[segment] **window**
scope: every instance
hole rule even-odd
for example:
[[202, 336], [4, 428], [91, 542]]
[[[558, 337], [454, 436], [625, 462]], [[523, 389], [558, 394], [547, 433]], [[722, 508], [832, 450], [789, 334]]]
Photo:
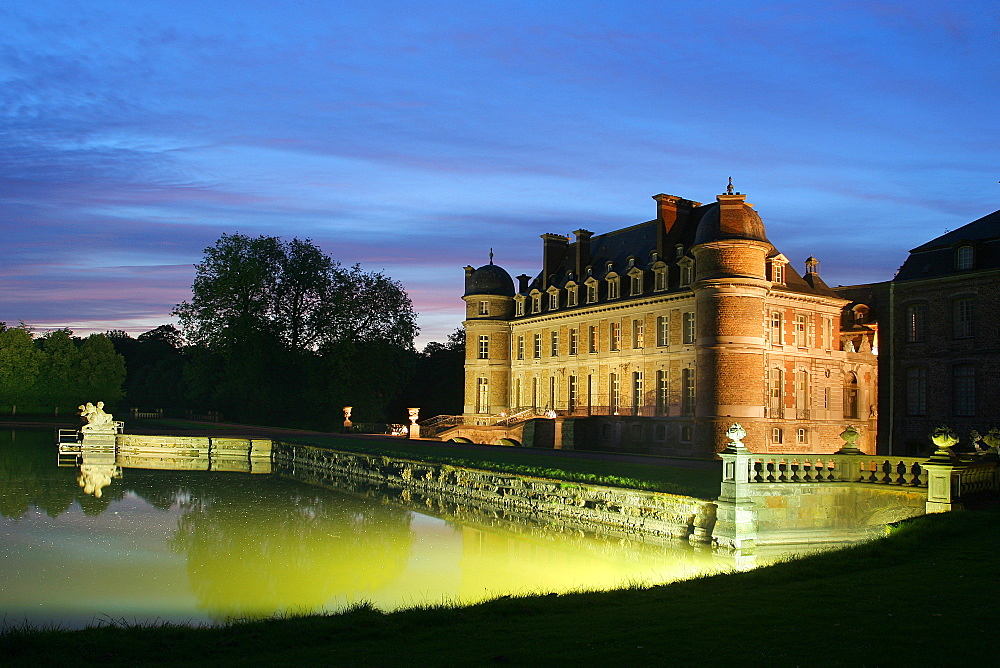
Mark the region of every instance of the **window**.
[[598, 286], [597, 281], [593, 279], [589, 279], [586, 284], [586, 293], [587, 303], [596, 303], [598, 300]]
[[771, 345], [783, 345], [783, 314], [779, 311], [775, 311], [771, 313], [770, 331]]
[[610, 350], [615, 351], [620, 350], [621, 344], [621, 323], [615, 322], [610, 323]]
[[665, 346], [669, 345], [669, 316], [657, 316], [657, 346]]
[[489, 301], [479, 301], [479, 315], [489, 315], [490, 311], [489, 306]]
[[692, 368], [686, 368], [681, 371], [682, 393], [682, 414], [687, 415], [693, 415], [695, 411], [695, 370]]
[[845, 379], [844, 393], [843, 416], [845, 418], [858, 419], [858, 382], [857, 377], [853, 372], [849, 372]]
[[617, 275], [607, 278], [608, 287], [607, 298], [610, 299], [616, 299], [620, 297], [620, 284], [618, 276]]
[[643, 376], [642, 372], [633, 372], [632, 377], [632, 403], [633, 415], [639, 415], [642, 403], [643, 387]]
[[906, 370], [906, 414], [910, 416], [926, 416], [927, 371], [926, 368], [920, 367], [911, 367]]
[[521, 382], [521, 378], [515, 378], [514, 384], [513, 395], [511, 401], [511, 405], [514, 409], [518, 409], [521, 407], [522, 387]]
[[567, 307], [574, 307], [578, 305], [578, 286], [572, 285], [567, 287]]
[[667, 370], [658, 370], [656, 373], [656, 411], [657, 415], [664, 416], [668, 414], [669, 398], [669, 378]]
[[772, 429], [771, 439], [771, 443], [777, 445], [781, 444], [783, 441], [783, 434], [781, 428], [776, 427]]
[[925, 340], [926, 334], [927, 312], [927, 304], [922, 303], [908, 305], [906, 308], [906, 338], [907, 342], [921, 342]]
[[825, 410], [829, 409], [829, 399], [830, 395], [829, 388], [823, 388], [822, 395], [823, 408]]
[[525, 302], [524, 298], [518, 298], [516, 301], [516, 316], [523, 316], [525, 312]]
[[610, 407], [613, 413], [617, 415], [620, 401], [620, 391], [618, 374], [612, 372], [609, 376], [609, 391]]
[[567, 394], [568, 408], [571, 413], [575, 410], [577, 402], [577, 377], [573, 375], [569, 375], [567, 383]]
[[953, 412], [954, 416], [974, 416], [976, 412], [976, 377], [975, 366], [971, 364], [960, 364], [952, 367], [952, 393]]
[[597, 353], [599, 350], [599, 332], [597, 326], [589, 326], [589, 352], [593, 353]]
[[833, 320], [829, 317], [823, 317], [822, 346], [824, 350], [832, 350], [833, 340]]
[[532, 301], [531, 310], [532, 313], [541, 313], [541, 294], [535, 291], [531, 296], [531, 303]]
[[532, 380], [531, 395], [531, 408], [538, 408], [538, 378], [533, 376]]
[[477, 380], [477, 401], [476, 412], [480, 414], [489, 413], [490, 409], [489, 394], [489, 389], [488, 378], [484, 377], [479, 377]]
[[478, 359], [489, 359], [489, 335], [480, 335], [479, 338]]
[[558, 350], [559, 341], [558, 330], [552, 330], [550, 333], [550, 357], [557, 357], [559, 353]]
[[525, 351], [525, 336], [521, 335], [517, 337], [517, 351], [516, 358], [519, 360], [523, 360]]
[[809, 391], [808, 372], [803, 369], [795, 371], [794, 382], [794, 395], [797, 419], [809, 419]]
[[688, 286], [693, 282], [694, 274], [693, 260], [689, 258], [684, 258], [679, 262], [680, 270], [680, 282], [682, 286]]
[[569, 331], [569, 355], [578, 355], [578, 330], [575, 328], [571, 328]]
[[953, 303], [953, 334], [954, 338], [971, 338], [974, 333], [974, 298], [966, 298], [956, 299]]
[[683, 315], [683, 344], [693, 344], [695, 341], [695, 312], [685, 312]]
[[644, 347], [644, 322], [641, 320], [633, 320], [632, 329], [633, 348], [639, 349]]
[[965, 245], [958, 248], [956, 252], [956, 270], [968, 270], [973, 268], [974, 262], [974, 250], [972, 246]]
[[798, 428], [796, 435], [796, 442], [800, 445], [804, 445], [808, 443], [807, 430], [803, 428]]
[[642, 272], [637, 270], [630, 274], [630, 295], [634, 296], [641, 295], [643, 291], [643, 288]]
[[781, 263], [773, 262], [771, 265], [771, 282], [779, 284], [785, 284], [785, 266]]
[[691, 442], [692, 440], [693, 429], [690, 425], [686, 425], [681, 427], [680, 432], [680, 438], [681, 442]]
[[807, 316], [800, 314], [795, 316], [794, 327], [794, 334], [795, 346], [801, 348], [807, 346], [806, 336]]
[[549, 400], [548, 407], [554, 410], [557, 404], [556, 383], [556, 378], [553, 376], [549, 376]]
[[666, 267], [659, 267], [654, 269], [654, 291], [664, 291], [668, 288], [667, 271]]
[[541, 356], [541, 333], [535, 333], [534, 336], [533, 357], [538, 360]]
[[775, 367], [770, 370], [769, 389], [769, 416], [775, 418], [784, 418], [784, 371], [780, 368]]
[[555, 310], [559, 308], [559, 296], [558, 291], [554, 290], [549, 293], [549, 310]]

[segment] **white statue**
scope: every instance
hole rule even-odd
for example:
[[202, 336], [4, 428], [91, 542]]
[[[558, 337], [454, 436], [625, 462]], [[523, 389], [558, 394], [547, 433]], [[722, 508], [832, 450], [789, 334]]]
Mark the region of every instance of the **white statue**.
[[113, 415], [104, 411], [104, 401], [98, 401], [96, 406], [88, 401], [85, 405], [79, 406], [80, 415], [87, 421], [81, 430], [85, 432], [94, 431], [115, 431], [115, 425], [113, 419]]

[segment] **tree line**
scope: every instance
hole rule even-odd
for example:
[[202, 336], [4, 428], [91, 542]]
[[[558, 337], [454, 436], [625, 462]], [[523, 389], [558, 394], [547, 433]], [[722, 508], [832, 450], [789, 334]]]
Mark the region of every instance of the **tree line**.
[[[79, 339], [64, 329], [35, 338], [27, 327], [5, 329], [0, 336], [0, 405], [32, 404], [75, 407], [80, 401], [102, 400], [118, 409], [164, 410], [166, 414], [218, 411], [232, 421], [333, 430], [343, 421], [342, 406], [352, 406], [355, 422], [405, 422], [407, 406], [421, 406], [423, 416], [461, 412], [465, 333], [459, 328], [445, 343], [431, 342], [420, 352], [413, 347], [418, 328], [411, 300], [399, 283], [382, 274], [340, 264], [309, 240], [233, 234], [220, 237], [197, 265], [191, 298], [174, 308], [179, 326], [163, 325], [135, 337], [121, 330]], [[71, 368], [42, 359], [65, 357], [69, 346], [91, 361]], [[27, 393], [17, 379], [30, 378], [33, 389]], [[105, 358], [102, 366], [95, 357], [100, 350]], [[64, 389], [57, 399], [53, 384]]]

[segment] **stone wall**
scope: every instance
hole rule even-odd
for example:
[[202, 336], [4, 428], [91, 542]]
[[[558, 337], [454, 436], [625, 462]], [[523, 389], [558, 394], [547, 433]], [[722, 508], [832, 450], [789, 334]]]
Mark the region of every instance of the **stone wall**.
[[297, 478], [309, 476], [319, 483], [351, 486], [361, 482], [379, 487], [383, 492], [406, 499], [419, 495], [434, 504], [457, 503], [469, 505], [511, 518], [521, 517], [541, 521], [557, 522], [578, 531], [612, 532], [625, 536], [689, 540], [693, 542], [710, 542], [715, 521], [715, 504], [711, 501], [663, 493], [567, 482], [508, 473], [502, 473], [374, 455], [366, 455], [282, 443], [275, 446], [274, 459], [276, 469]]
[[116, 462], [120, 467], [132, 468], [179, 470], [206, 470], [263, 473], [271, 472], [272, 441], [268, 439], [253, 439], [243, 438], [163, 436], [120, 434], [115, 437]]

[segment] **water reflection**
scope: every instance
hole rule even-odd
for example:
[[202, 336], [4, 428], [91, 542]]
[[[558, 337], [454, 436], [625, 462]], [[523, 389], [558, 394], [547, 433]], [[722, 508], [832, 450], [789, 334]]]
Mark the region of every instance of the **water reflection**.
[[74, 478], [74, 470], [57, 467], [52, 436], [47, 432], [16, 432], [0, 440], [0, 566], [3, 570], [0, 601], [7, 623], [57, 621], [74, 627], [90, 623], [99, 615], [130, 620], [217, 621], [228, 618], [335, 609], [365, 599], [384, 609], [446, 601], [470, 601], [501, 594], [612, 587], [630, 582], [662, 582], [732, 565], [707, 551], [676, 542], [668, 546], [643, 545], [569, 532], [538, 523], [515, 522], [455, 506], [426, 506], [422, 513], [396, 499], [367, 495], [363, 489], [348, 493], [274, 475], [129, 469], [119, 481], [105, 468], [95, 480], [93, 497]]

